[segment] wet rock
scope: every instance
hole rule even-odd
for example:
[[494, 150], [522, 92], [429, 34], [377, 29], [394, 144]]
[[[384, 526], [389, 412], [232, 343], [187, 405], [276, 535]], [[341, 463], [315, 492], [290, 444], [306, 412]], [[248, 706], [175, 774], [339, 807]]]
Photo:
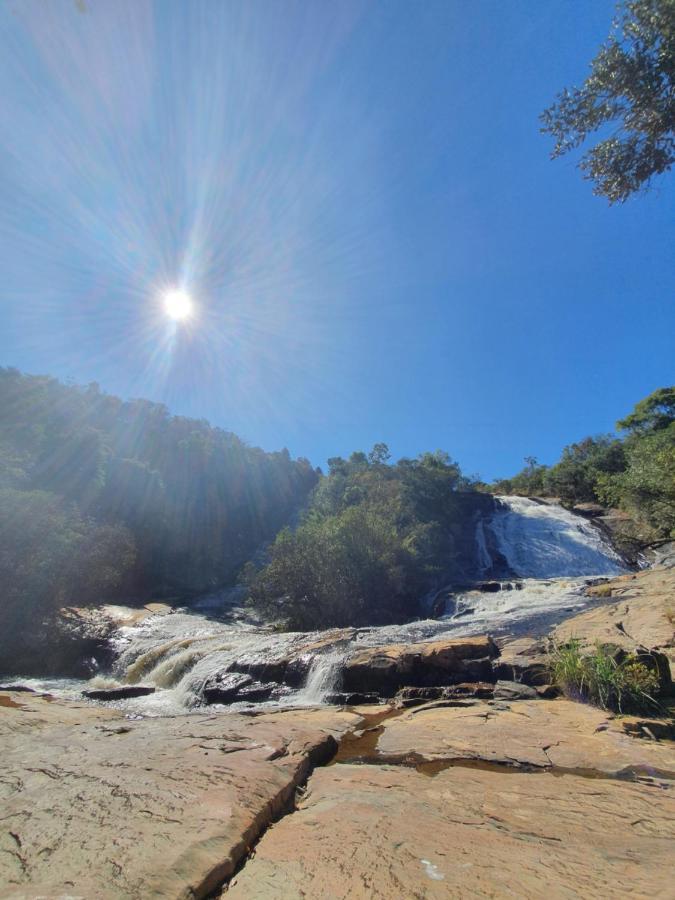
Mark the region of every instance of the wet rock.
[[230, 665], [228, 671], [236, 673], [249, 675], [258, 680], [263, 681], [273, 681], [277, 683], [283, 683], [288, 663], [288, 658], [270, 659], [267, 660], [256, 657], [245, 657], [245, 656]]
[[297, 688], [302, 686], [305, 682], [310, 668], [312, 657], [310, 654], [303, 654], [297, 657], [288, 659], [284, 670], [283, 679], [284, 683], [291, 687]]
[[13, 683], [8, 683], [0, 685], [0, 691], [26, 693], [36, 693], [35, 689], [21, 684]]
[[386, 697], [393, 696], [400, 688], [408, 686], [434, 686], [473, 681], [493, 681], [492, 660], [499, 652], [491, 637], [471, 637], [451, 640], [437, 641], [408, 645], [400, 644], [364, 649], [348, 659], [342, 672], [343, 686], [346, 691], [376, 693]]
[[154, 686], [142, 685], [124, 685], [119, 687], [90, 689], [82, 692], [83, 696], [88, 699], [102, 701], [111, 701], [135, 698], [154, 694], [156, 690]]
[[230, 672], [219, 672], [208, 678], [202, 689], [202, 697], [208, 703], [220, 703], [225, 704], [233, 702], [237, 699], [241, 690], [246, 688], [254, 683], [252, 675]]
[[326, 695], [325, 702], [329, 704], [353, 706], [357, 705], [380, 704], [381, 698], [375, 693], [364, 693], [354, 692], [350, 693], [340, 692], [336, 692]]
[[482, 592], [489, 592], [489, 593], [501, 591], [502, 587], [501, 583], [497, 581], [491, 581], [489, 582], [482, 582], [477, 585], [477, 589]]
[[492, 699], [494, 692], [494, 684], [484, 683], [466, 683], [449, 686], [411, 687], [405, 687], [398, 691], [395, 698], [398, 706], [406, 707], [436, 700], [461, 699], [471, 698], [482, 699]]
[[236, 698], [237, 702], [243, 702], [256, 703], [268, 701], [276, 695], [279, 690], [279, 685], [274, 682], [264, 684], [259, 682], [254, 682], [249, 685], [243, 687], [238, 690]]
[[525, 684], [512, 681], [498, 680], [494, 687], [494, 700], [534, 700], [538, 699], [539, 695], [536, 689]]

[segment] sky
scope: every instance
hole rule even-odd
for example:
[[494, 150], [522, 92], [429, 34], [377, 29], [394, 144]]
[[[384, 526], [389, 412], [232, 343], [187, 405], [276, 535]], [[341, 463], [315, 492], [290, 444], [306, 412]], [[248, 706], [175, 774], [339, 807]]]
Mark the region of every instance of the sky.
[[[323, 467], [327, 458], [386, 441], [394, 458], [444, 448], [469, 473], [490, 479], [515, 473], [528, 455], [552, 464], [566, 443], [610, 429], [641, 397], [675, 381], [674, 224], [675, 178], [670, 172], [648, 194], [611, 208], [581, 177], [574, 158], [550, 161], [550, 139], [540, 133], [538, 117], [563, 87], [582, 82], [613, 17], [613, 3], [596, 0], [393, 0], [329, 3], [287, 0], [0, 0], [0, 363], [78, 383], [98, 382], [107, 393], [165, 402], [173, 413], [206, 419], [269, 451], [283, 447]], [[178, 324], [166, 315], [163, 298], [171, 288], [189, 292], [194, 315]]]

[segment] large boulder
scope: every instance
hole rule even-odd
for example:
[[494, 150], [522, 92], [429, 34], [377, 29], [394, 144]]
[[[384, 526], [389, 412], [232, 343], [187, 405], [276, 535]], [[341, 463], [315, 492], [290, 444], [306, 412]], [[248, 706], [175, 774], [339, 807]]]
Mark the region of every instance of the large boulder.
[[414, 644], [397, 644], [361, 650], [348, 659], [342, 674], [343, 689], [348, 692], [374, 692], [386, 697], [392, 696], [403, 686], [441, 686], [473, 681], [495, 681], [492, 661], [500, 652], [491, 637], [469, 637]]

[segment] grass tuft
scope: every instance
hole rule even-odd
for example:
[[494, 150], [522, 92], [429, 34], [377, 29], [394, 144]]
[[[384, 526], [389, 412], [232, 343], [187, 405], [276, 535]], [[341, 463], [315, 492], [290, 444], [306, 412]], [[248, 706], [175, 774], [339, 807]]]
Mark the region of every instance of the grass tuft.
[[569, 642], [556, 646], [551, 653], [551, 665], [554, 681], [567, 697], [621, 713], [656, 711], [660, 706], [655, 697], [659, 691], [660, 683], [659, 674], [634, 656], [607, 645], [596, 645], [594, 652], [586, 655], [582, 654], [580, 640], [572, 638]]

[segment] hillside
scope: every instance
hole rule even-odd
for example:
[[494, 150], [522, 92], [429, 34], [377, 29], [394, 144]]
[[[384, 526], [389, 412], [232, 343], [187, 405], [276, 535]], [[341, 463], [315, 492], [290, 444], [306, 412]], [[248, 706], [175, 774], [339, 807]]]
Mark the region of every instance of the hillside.
[[13, 641], [25, 624], [57, 607], [97, 603], [116, 598], [183, 597], [230, 582], [239, 568], [304, 504], [318, 477], [308, 460], [292, 460], [287, 450], [271, 453], [247, 445], [234, 434], [199, 420], [170, 415], [165, 406], [144, 400], [125, 401], [102, 392], [96, 384], [83, 387], [65, 385], [50, 377], [26, 375], [12, 369], [0, 369], [0, 575], [4, 588], [0, 622], [0, 632]]

